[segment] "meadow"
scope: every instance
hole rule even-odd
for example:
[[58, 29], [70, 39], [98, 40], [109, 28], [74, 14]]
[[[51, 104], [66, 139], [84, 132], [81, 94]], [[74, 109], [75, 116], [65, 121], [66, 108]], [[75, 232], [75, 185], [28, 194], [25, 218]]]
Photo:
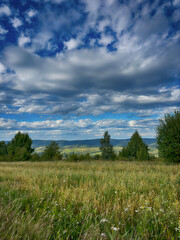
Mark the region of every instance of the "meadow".
[[[73, 153], [82, 154], [86, 154], [88, 153], [93, 156], [93, 155], [97, 154], [101, 154], [99, 147], [95, 147], [81, 146], [73, 147], [75, 146], [66, 146], [61, 148], [60, 149], [63, 155], [64, 154], [69, 154]], [[158, 155], [158, 151], [156, 147], [149, 145], [149, 153], [152, 155], [157, 157]], [[45, 146], [43, 147], [39, 147], [35, 148], [35, 153], [41, 154], [44, 151], [45, 147]], [[118, 152], [122, 150], [122, 147], [118, 147], [116, 146], [115, 145], [114, 150], [118, 155]]]
[[106, 239], [179, 239], [180, 235], [180, 165], [166, 165], [158, 163], [117, 161], [113, 162], [91, 161], [93, 162], [79, 162], [75, 163], [71, 162], [0, 162], [0, 240], [31, 240], [75, 239], [85, 239], [89, 240]]

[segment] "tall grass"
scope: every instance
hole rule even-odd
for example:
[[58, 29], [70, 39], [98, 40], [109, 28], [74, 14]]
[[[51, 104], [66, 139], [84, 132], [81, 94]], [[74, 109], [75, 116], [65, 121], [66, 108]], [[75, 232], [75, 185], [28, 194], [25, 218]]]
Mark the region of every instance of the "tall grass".
[[40, 163], [0, 163], [0, 240], [6, 240], [35, 239], [39, 240], [68, 239], [85, 239], [89, 240], [96, 239], [177, 239], [180, 234], [180, 220], [179, 216], [180, 210], [180, 165], [170, 166], [160, 164], [136, 162], [100, 162], [66, 163], [65, 162], [57, 163], [48, 162]]

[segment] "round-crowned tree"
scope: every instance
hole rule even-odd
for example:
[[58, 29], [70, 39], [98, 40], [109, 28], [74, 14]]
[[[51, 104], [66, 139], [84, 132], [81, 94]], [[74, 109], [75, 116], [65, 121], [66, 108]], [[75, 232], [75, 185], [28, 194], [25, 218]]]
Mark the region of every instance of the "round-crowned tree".
[[31, 138], [29, 137], [28, 133], [24, 133], [18, 132], [11, 141], [8, 147], [8, 153], [11, 159], [11, 160], [16, 161], [25, 161], [30, 159], [31, 157], [31, 155], [34, 150], [31, 148], [32, 142]]
[[180, 162], [180, 111], [174, 111], [174, 113], [172, 114], [165, 114], [163, 119], [160, 119], [159, 122], [158, 126], [156, 128], [157, 145], [159, 152], [159, 156], [165, 159], [165, 161], [172, 162]]

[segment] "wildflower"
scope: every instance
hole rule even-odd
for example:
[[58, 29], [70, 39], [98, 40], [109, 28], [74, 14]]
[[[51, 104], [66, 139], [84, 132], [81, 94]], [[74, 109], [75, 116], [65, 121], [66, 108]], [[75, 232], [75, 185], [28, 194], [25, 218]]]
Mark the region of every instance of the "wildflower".
[[136, 214], [138, 211], [139, 210], [135, 210]]
[[119, 228], [113, 227], [111, 227], [112, 230], [117, 231], [119, 230]]
[[152, 209], [152, 207], [148, 207], [148, 210], [151, 211]]
[[175, 231], [179, 231], [179, 228], [175, 228]]
[[128, 208], [125, 208], [125, 212], [128, 211]]
[[101, 223], [108, 222], [108, 220], [107, 219], [103, 219], [99, 222]]
[[164, 212], [164, 210], [162, 209], [159, 210], [162, 212]]
[[117, 191], [115, 191], [115, 194], [117, 194]]
[[105, 233], [101, 233], [101, 236], [106, 237], [106, 234]]

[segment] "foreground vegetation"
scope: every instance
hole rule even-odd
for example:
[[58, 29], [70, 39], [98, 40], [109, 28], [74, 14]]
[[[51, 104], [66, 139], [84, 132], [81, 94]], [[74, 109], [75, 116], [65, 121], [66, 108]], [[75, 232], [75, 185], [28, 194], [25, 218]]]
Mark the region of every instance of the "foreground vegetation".
[[38, 239], [38, 240], [53, 239], [129, 239], [178, 239], [180, 232], [180, 221], [179, 217], [180, 209], [180, 165], [170, 166], [146, 162], [111, 162], [93, 161], [87, 162], [70, 163], [64, 162], [44, 162], [40, 163], [24, 162], [0, 162], [0, 232], [1, 240]]

